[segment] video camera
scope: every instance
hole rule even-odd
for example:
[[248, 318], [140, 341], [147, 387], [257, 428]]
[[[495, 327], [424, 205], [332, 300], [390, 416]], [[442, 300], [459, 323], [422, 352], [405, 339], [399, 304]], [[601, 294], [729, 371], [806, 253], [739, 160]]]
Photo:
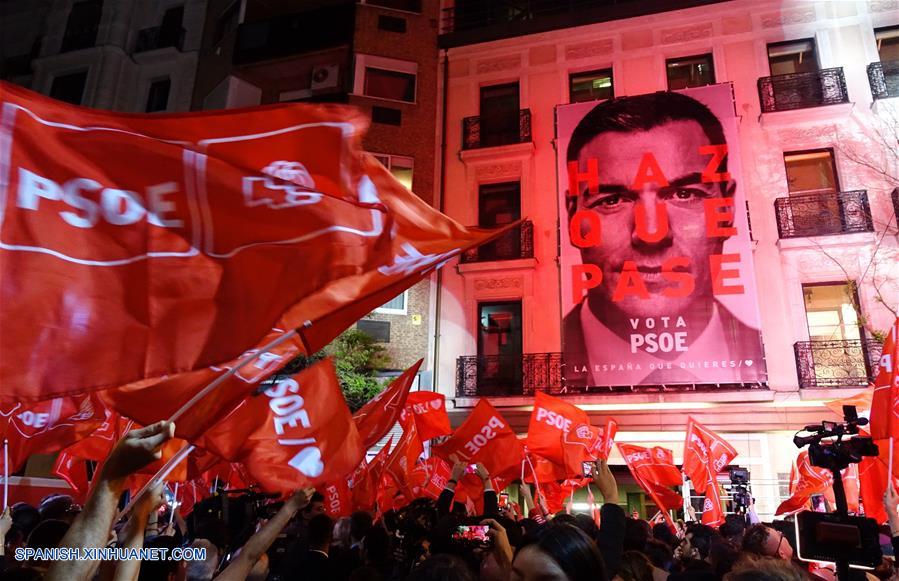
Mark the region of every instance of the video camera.
[[[870, 437], [859, 435], [859, 427], [868, 424], [867, 418], [858, 418], [855, 406], [843, 406], [844, 422], [823, 421], [820, 425], [808, 425], [795, 435], [793, 441], [798, 448], [809, 446], [808, 454], [811, 465], [831, 470], [833, 477], [833, 487], [837, 508], [836, 512], [828, 514], [806, 511], [799, 513], [795, 521], [797, 552], [799, 560], [836, 563], [838, 578], [842, 580], [848, 578], [848, 568], [872, 569], [879, 565], [882, 557], [878, 536], [878, 525], [873, 519], [849, 515], [841, 472], [851, 464], [861, 462], [865, 456], [878, 456], [879, 450]], [[799, 436], [803, 431], [812, 433], [807, 436]]]
[[731, 468], [729, 472], [729, 476], [731, 484], [731, 495], [734, 506], [734, 512], [738, 514], [746, 514], [748, 508], [752, 501], [751, 493], [749, 489], [750, 475], [749, 470], [742, 468]]

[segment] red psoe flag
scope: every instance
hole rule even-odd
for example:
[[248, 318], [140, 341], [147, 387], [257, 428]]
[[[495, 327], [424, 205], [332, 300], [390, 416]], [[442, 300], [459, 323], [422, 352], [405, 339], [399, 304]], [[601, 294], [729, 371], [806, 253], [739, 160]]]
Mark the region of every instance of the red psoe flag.
[[[535, 393], [534, 404], [529, 423], [527, 439], [527, 446], [529, 451], [557, 464], [564, 466], [566, 462], [565, 453], [563, 449], [564, 442], [571, 441], [573, 445], [584, 446], [583, 442], [591, 438], [586, 432], [590, 431], [589, 417], [583, 410], [563, 400], [539, 391]], [[584, 433], [574, 434], [569, 438], [568, 433], [580, 427]], [[578, 466], [577, 473], [581, 473], [582, 469]], [[591, 441], [587, 446], [592, 447]]]
[[404, 426], [407, 422], [414, 421], [420, 438], [423, 441], [451, 434], [452, 430], [446, 408], [444, 395], [436, 392], [426, 391], [415, 391], [408, 394], [405, 407], [401, 415], [401, 422]]
[[334, 520], [351, 515], [353, 511], [352, 493], [345, 478], [341, 478], [333, 482], [320, 488], [319, 491], [324, 497], [324, 507], [326, 514]]
[[482, 463], [492, 476], [498, 476], [513, 470], [519, 473], [523, 456], [523, 446], [505, 419], [486, 399], [482, 398], [463, 423], [456, 429], [451, 437], [441, 445], [434, 448], [434, 453], [452, 463], [459, 461], [467, 463]]
[[691, 479], [694, 489], [701, 494], [705, 494], [709, 485], [717, 486], [717, 474], [727, 466], [737, 455], [736, 450], [722, 438], [692, 418], [689, 417], [684, 448], [683, 472]]
[[247, 400], [202, 437], [200, 445], [214, 454], [231, 461], [243, 464], [249, 475], [268, 491], [285, 492], [335, 481], [348, 475], [360, 462], [364, 454], [360, 438], [342, 394], [332, 361], [325, 359], [293, 376], [282, 380], [261, 394]]
[[872, 437], [877, 440], [899, 436], [899, 370], [899, 317], [893, 325], [887, 338], [884, 343], [874, 383], [874, 392], [872, 400], [870, 423]]
[[69, 484], [70, 487], [80, 495], [86, 494], [89, 489], [89, 482], [86, 463], [84, 459], [73, 456], [63, 450], [58, 456], [53, 468], [53, 473], [57, 475]]
[[823, 494], [832, 484], [832, 475], [829, 470], [811, 465], [807, 450], [803, 450], [798, 454], [791, 478], [791, 496], [780, 504], [777, 509], [775, 515], [792, 514], [805, 509], [813, 494]]
[[404, 408], [410, 388], [424, 359], [420, 359], [402, 374], [392, 381], [390, 385], [356, 412], [353, 416], [364, 449], [369, 449], [382, 439], [399, 419], [400, 415]]
[[682, 496], [673, 491], [670, 487], [682, 484], [680, 472], [673, 462], [673, 454], [670, 450], [660, 447], [647, 448], [630, 444], [617, 443], [618, 448], [628, 467], [640, 487], [650, 495], [663, 512], [679, 508], [683, 502]]
[[410, 476], [415, 467], [418, 459], [423, 451], [423, 445], [417, 433], [415, 423], [411, 423], [405, 428], [402, 436], [386, 461], [384, 467], [384, 472], [390, 476], [398, 486], [407, 491], [412, 484]]
[[4, 347], [0, 367], [0, 401], [35, 401], [118, 386], [217, 365], [255, 347], [272, 328], [299, 329], [307, 354], [317, 351], [364, 314], [383, 304], [464, 250], [503, 233], [464, 228], [411, 193], [359, 145], [369, 122], [361, 112], [351, 107], [286, 104], [236, 110], [167, 115], [126, 115], [72, 106], [6, 83], [0, 83], [0, 133], [4, 194], [0, 214], [0, 343]]

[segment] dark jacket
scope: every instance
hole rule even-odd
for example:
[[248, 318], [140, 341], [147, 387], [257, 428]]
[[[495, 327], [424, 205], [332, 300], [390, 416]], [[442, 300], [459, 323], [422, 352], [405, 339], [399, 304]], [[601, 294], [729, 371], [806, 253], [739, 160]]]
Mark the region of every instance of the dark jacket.
[[600, 528], [596, 542], [604, 561], [609, 579], [613, 578], [618, 572], [623, 558], [626, 515], [622, 507], [616, 504], [606, 503], [600, 508]]

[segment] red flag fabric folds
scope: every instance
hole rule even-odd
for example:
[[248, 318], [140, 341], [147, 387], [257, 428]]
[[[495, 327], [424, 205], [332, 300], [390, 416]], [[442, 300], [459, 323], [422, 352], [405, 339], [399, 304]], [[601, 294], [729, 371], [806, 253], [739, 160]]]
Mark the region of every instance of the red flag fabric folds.
[[724, 515], [721, 505], [717, 477], [718, 473], [737, 456], [736, 450], [722, 438], [692, 418], [689, 418], [684, 447], [683, 471], [690, 479], [697, 492], [706, 496], [702, 518], [703, 524], [714, 526], [724, 522]]
[[682, 496], [673, 491], [670, 487], [682, 484], [680, 472], [674, 464], [673, 459], [673, 454], [670, 450], [660, 447], [647, 448], [631, 444], [617, 443], [618, 448], [633, 476], [642, 489], [651, 496], [659, 508], [665, 511], [679, 508], [683, 502]]
[[359, 147], [368, 123], [365, 115], [352, 107], [281, 104], [258, 108], [166, 115], [130, 115], [75, 107], [6, 83], [0, 83], [0, 108], [6, 189], [0, 221], [0, 342], [4, 350], [0, 371], [3, 401], [34, 401], [111, 387], [207, 367], [231, 360], [250, 347], [257, 347], [272, 327], [300, 330], [307, 353], [317, 351], [364, 314], [392, 298], [459, 253], [503, 233], [464, 228], [404, 188], [383, 166]]
[[[565, 466], [565, 453], [563, 449], [563, 442], [568, 433], [581, 426], [586, 426], [589, 431], [589, 418], [583, 410], [559, 398], [537, 391], [534, 398], [534, 405], [528, 428], [527, 443], [528, 450], [554, 463]], [[577, 438], [582, 447], [584, 441], [589, 438], [589, 434], [582, 434]], [[578, 466], [577, 473], [583, 472]], [[572, 443], [576, 438], [572, 437]]]
[[359, 464], [364, 454], [360, 438], [341, 392], [332, 360], [325, 359], [293, 376], [282, 380], [261, 394], [247, 400], [201, 438], [200, 445], [222, 458], [243, 464], [249, 475], [268, 491], [287, 492], [299, 488], [329, 483], [346, 476]]
[[519, 473], [523, 454], [523, 446], [505, 419], [487, 400], [482, 398], [463, 423], [456, 429], [451, 437], [441, 445], [434, 448], [434, 453], [451, 462], [482, 463], [492, 476], [499, 476], [508, 471]]
[[356, 412], [353, 416], [364, 449], [369, 449], [382, 439], [399, 419], [400, 415], [404, 408], [411, 386], [424, 359], [420, 359], [402, 374], [392, 381], [390, 385]]
[[884, 343], [876, 377], [875, 377], [870, 419], [871, 435], [876, 440], [899, 436], [899, 317], [893, 325], [887, 338]]
[[408, 394], [406, 405], [401, 414], [401, 423], [405, 424], [414, 420], [420, 439], [423, 441], [451, 434], [452, 430], [446, 408], [444, 395], [436, 392], [426, 391], [416, 391]]
[[811, 465], [807, 449], [799, 453], [791, 475], [791, 496], [780, 504], [776, 511], [775, 515], [791, 514], [805, 509], [812, 495], [817, 494], [823, 494], [832, 484], [832, 475], [829, 470]]

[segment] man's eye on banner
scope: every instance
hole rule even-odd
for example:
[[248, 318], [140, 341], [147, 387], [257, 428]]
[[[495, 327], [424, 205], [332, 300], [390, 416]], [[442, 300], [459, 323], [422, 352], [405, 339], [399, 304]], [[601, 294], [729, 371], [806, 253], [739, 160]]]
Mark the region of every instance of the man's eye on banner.
[[557, 128], [560, 214], [565, 217], [561, 239], [564, 375], [567, 388], [672, 384], [735, 384], [763, 382], [767, 380], [760, 336], [750, 237], [740, 179], [739, 151], [731, 88], [725, 84], [677, 92], [658, 93], [557, 107]]

